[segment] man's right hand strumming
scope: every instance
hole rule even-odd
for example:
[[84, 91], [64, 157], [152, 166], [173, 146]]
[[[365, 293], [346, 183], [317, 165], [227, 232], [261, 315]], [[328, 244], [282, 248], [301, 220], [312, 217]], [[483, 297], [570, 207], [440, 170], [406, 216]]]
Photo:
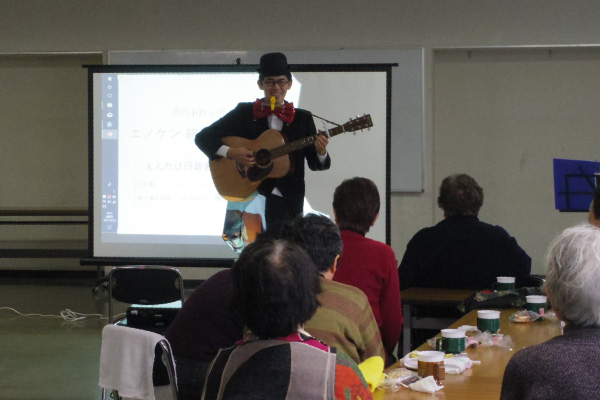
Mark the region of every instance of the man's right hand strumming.
[[227, 152], [227, 158], [234, 160], [239, 163], [247, 167], [251, 167], [254, 163], [254, 153], [250, 150], [244, 147], [231, 147]]

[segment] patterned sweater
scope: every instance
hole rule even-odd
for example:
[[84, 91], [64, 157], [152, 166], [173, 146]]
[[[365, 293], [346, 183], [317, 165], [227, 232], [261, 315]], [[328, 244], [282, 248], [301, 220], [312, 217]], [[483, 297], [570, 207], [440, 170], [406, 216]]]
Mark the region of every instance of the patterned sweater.
[[600, 328], [578, 328], [566, 326], [562, 336], [558, 336], [546, 342], [520, 350], [512, 357], [507, 366], [503, 379], [501, 396], [502, 400], [583, 399], [600, 399]]
[[336, 354], [335, 350], [309, 337], [299, 333], [295, 333], [286, 337], [269, 340], [248, 340], [228, 349], [221, 349], [211, 365], [202, 395], [202, 400], [253, 400], [332, 399], [349, 400], [353, 399], [372, 400], [372, 395], [358, 367], [343, 353]]
[[319, 340], [345, 353], [357, 364], [373, 356], [379, 356], [385, 359], [385, 354], [376, 320], [366, 296], [362, 291], [354, 287], [322, 278], [321, 283], [323, 292], [318, 297], [321, 305], [311, 319], [305, 324], [304, 329]]

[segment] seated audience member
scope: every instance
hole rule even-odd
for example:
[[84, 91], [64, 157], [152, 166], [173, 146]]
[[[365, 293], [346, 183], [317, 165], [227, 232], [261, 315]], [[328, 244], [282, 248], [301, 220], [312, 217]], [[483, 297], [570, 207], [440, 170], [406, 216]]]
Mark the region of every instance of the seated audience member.
[[597, 227], [600, 227], [600, 186], [596, 186], [594, 190], [593, 200], [591, 204], [589, 213], [588, 218], [589, 223]]
[[[344, 352], [358, 363], [372, 356], [378, 355], [385, 359], [385, 355], [376, 321], [365, 294], [353, 287], [330, 281], [339, 255], [343, 251], [338, 229], [328, 218], [312, 215], [304, 217], [300, 216], [286, 228], [285, 237], [297, 243], [308, 252], [313, 261], [327, 279], [321, 277], [323, 292], [318, 297], [322, 305], [307, 323], [307, 331], [320, 340]], [[178, 383], [181, 400], [198, 398], [210, 363], [216, 355], [219, 349], [232, 346], [243, 337], [243, 325], [236, 316], [231, 307], [231, 269], [216, 273], [193, 291], [169, 327], [165, 336], [171, 344], [177, 364]], [[267, 231], [262, 237], [273, 235]]]
[[179, 394], [181, 400], [199, 398], [210, 362], [214, 359], [219, 349], [232, 346], [235, 342], [243, 337], [243, 323], [236, 317], [230, 304], [232, 288], [231, 268], [216, 273], [195, 289], [186, 301], [165, 334], [171, 345], [176, 362]]
[[471, 176], [464, 174], [457, 174], [445, 178], [441, 185], [437, 205], [444, 210], [444, 219], [435, 226], [422, 229], [410, 240], [398, 270], [401, 290], [412, 287], [452, 288], [480, 290], [490, 288], [498, 276], [515, 276], [517, 286], [525, 285], [531, 269], [531, 258], [503, 228], [485, 223], [478, 219], [478, 214], [483, 202], [483, 190]]
[[301, 399], [332, 398], [371, 399], [372, 395], [356, 364], [343, 353], [339, 353], [308, 335], [301, 327], [314, 314], [319, 304], [317, 298], [320, 291], [320, 278], [316, 268], [306, 253], [297, 245], [289, 241], [260, 238], [245, 248], [232, 268], [233, 290], [232, 304], [247, 328], [244, 338], [232, 347], [220, 350], [210, 366], [201, 399], [276, 399], [296, 398]]
[[389, 357], [388, 361], [393, 359], [392, 354], [399, 340], [403, 321], [399, 286], [397, 274], [397, 262], [394, 252], [391, 247], [385, 244], [365, 237], [371, 226], [375, 224], [379, 214], [380, 204], [379, 192], [375, 184], [370, 179], [356, 177], [351, 179], [344, 180], [336, 189], [334, 193], [333, 206], [336, 222], [341, 232], [344, 250], [339, 262], [337, 271], [333, 278], [334, 281], [357, 287], [366, 294], [377, 322], [385, 349]]
[[505, 371], [502, 386], [501, 399], [509, 400], [532, 399], [598, 399], [600, 395], [600, 290], [600, 229], [592, 225], [584, 224], [566, 230], [555, 239], [550, 248], [547, 258], [548, 272], [544, 288], [554, 311], [559, 319], [565, 322], [564, 334], [541, 344], [525, 348], [517, 352], [510, 360]]
[[316, 312], [306, 323], [304, 329], [313, 336], [326, 344], [346, 353], [354, 362], [359, 363], [373, 356], [379, 356], [386, 359], [377, 323], [366, 295], [360, 290], [355, 287], [332, 281], [339, 257], [342, 253], [342, 241], [338, 228], [329, 218], [314, 214], [309, 214], [305, 216], [299, 216], [282, 228], [281, 238], [289, 240], [297, 244], [306, 251], [316, 266], [320, 276], [322, 292], [318, 295], [318, 300], [321, 305]]

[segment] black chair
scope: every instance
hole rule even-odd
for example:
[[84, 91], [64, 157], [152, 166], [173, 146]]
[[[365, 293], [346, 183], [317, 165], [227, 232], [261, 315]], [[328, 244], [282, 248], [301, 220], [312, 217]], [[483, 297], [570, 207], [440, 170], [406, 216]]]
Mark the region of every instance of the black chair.
[[114, 302], [117, 301], [123, 303], [145, 305], [156, 305], [170, 303], [177, 301], [184, 302], [184, 294], [183, 279], [178, 269], [173, 267], [161, 266], [148, 266], [141, 265], [137, 266], [130, 266], [116, 267], [112, 269], [108, 277], [109, 285], [109, 323], [114, 324], [116, 321], [114, 314]]
[[[172, 303], [176, 301], [184, 302], [184, 291], [183, 278], [177, 268], [165, 266], [155, 266], [138, 265], [134, 266], [123, 266], [113, 268], [106, 279], [109, 292], [109, 324], [121, 325], [125, 316], [115, 318], [115, 302], [125, 303], [131, 305], [158, 305]], [[156, 344], [156, 355], [153, 376], [154, 386], [161, 386], [170, 384], [173, 391], [173, 398], [177, 400], [176, 381], [173, 356], [168, 342], [165, 338]], [[166, 326], [161, 329], [153, 329], [149, 328], [144, 330], [153, 331], [162, 335]], [[102, 393], [102, 400], [107, 395], [104, 387]]]

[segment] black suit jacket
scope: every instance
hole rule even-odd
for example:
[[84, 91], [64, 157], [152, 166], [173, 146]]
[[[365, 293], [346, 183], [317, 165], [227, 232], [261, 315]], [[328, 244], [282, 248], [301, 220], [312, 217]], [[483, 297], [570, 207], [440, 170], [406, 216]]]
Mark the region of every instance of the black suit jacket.
[[[267, 118], [255, 120], [253, 114], [253, 103], [239, 103], [235, 108], [213, 124], [205, 128], [196, 135], [195, 140], [196, 145], [212, 160], [218, 158], [216, 152], [222, 146], [221, 138], [229, 136], [237, 136], [252, 140], [257, 138], [265, 131], [269, 129]], [[325, 164], [320, 163], [314, 144], [309, 146], [291, 153], [291, 172], [284, 177], [275, 179], [271, 178], [264, 180], [259, 187], [259, 192], [264, 195], [270, 194], [274, 187], [278, 188], [283, 196], [287, 199], [294, 215], [302, 212], [305, 191], [304, 174], [304, 159], [311, 170], [324, 170], [329, 169], [331, 161], [328, 155]], [[311, 113], [301, 109], [296, 109], [294, 120], [290, 124], [284, 123], [282, 132], [288, 143], [317, 133]]]

